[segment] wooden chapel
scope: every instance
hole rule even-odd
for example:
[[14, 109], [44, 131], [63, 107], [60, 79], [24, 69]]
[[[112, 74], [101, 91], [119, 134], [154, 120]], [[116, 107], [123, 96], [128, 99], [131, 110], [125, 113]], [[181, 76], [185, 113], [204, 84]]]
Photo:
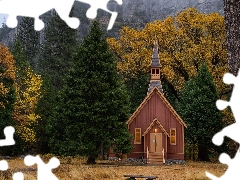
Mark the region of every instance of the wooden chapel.
[[160, 78], [161, 72], [161, 66], [158, 54], [158, 46], [155, 41], [153, 50], [152, 61], [150, 66], [151, 72], [151, 77], [147, 94], [146, 98], [143, 101], [131, 116], [127, 122], [128, 128], [130, 132], [134, 137], [133, 142], [134, 149], [132, 151], [127, 157], [130, 158], [135, 158], [144, 157], [144, 159], [147, 159], [147, 163], [155, 163], [159, 164], [164, 163], [166, 159], [184, 160], [184, 130], [187, 126], [181, 118], [167, 100], [164, 96]]

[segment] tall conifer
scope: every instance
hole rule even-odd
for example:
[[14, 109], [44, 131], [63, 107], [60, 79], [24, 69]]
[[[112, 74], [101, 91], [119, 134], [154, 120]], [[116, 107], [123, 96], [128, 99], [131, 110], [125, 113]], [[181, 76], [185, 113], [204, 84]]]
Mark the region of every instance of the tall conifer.
[[37, 56], [39, 55], [40, 39], [40, 32], [34, 30], [34, 18], [27, 17], [23, 17], [21, 21], [20, 25], [18, 29], [18, 35], [17, 33], [18, 38], [20, 41], [23, 48], [23, 51], [26, 61], [28, 61], [33, 69], [36, 70], [37, 68]]
[[216, 153], [217, 151], [216, 147], [212, 144], [212, 138], [216, 133], [222, 129], [224, 125], [222, 121], [221, 121], [223, 117], [220, 111], [216, 107], [216, 100], [218, 99], [218, 95], [214, 84], [213, 79], [208, 69], [206, 64], [204, 63], [201, 67], [197, 75], [192, 79], [186, 83], [184, 89], [180, 93], [180, 102], [178, 105], [178, 111], [182, 119], [184, 120], [188, 127], [185, 132], [186, 142], [192, 145], [197, 145], [198, 149], [198, 159], [200, 160], [209, 161], [213, 149]]
[[73, 65], [71, 56], [74, 52], [76, 48], [77, 43], [76, 36], [76, 30], [69, 27], [58, 15], [54, 10], [53, 12], [53, 16], [50, 20], [46, 28], [45, 32], [44, 41], [42, 46], [41, 55], [39, 62], [39, 67], [41, 70], [42, 74], [47, 74], [49, 77], [53, 86], [54, 90], [57, 91], [61, 89], [63, 84], [63, 79], [66, 74], [71, 66]]
[[82, 43], [77, 49], [77, 51], [74, 57], [74, 66], [70, 71], [66, 79], [63, 90], [60, 93], [57, 100], [58, 104], [55, 118], [50, 123], [48, 127], [52, 138], [50, 142], [50, 146], [53, 153], [60, 154], [73, 155], [80, 154], [88, 157], [88, 163], [95, 163], [95, 159], [102, 148], [108, 149], [112, 146], [115, 150], [115, 152], [128, 153], [131, 149], [131, 136], [129, 133], [125, 124], [129, 115], [129, 98], [116, 70], [116, 62], [113, 55], [110, 51], [104, 35], [99, 26], [99, 23], [95, 21], [93, 24], [89, 33], [84, 39]]

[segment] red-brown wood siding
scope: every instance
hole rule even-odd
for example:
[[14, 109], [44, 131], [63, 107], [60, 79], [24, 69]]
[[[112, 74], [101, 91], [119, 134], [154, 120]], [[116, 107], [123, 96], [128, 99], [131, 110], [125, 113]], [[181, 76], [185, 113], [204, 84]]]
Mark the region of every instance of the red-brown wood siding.
[[169, 154], [169, 152], [167, 155], [167, 159], [171, 159], [184, 160], [184, 154]]
[[[164, 133], [160, 130], [159, 125], [155, 124], [145, 137], [145, 143], [143, 138], [141, 144], [134, 144], [134, 148], [132, 152], [132, 153], [137, 154], [141, 152], [143, 153], [147, 151], [146, 150], [147, 146], [149, 146], [149, 138], [150, 140], [149, 134], [150, 132], [154, 132], [154, 129], [157, 129], [157, 132], [161, 132], [163, 133], [163, 146], [165, 150], [165, 152], [167, 148], [167, 156], [169, 156], [169, 154], [176, 154], [176, 157], [179, 157], [178, 153], [184, 153], [183, 151], [184, 145], [183, 134], [182, 130], [183, 130], [182, 126], [173, 114], [155, 91], [153, 95], [152, 96], [140, 111], [129, 125], [129, 127], [130, 133], [134, 135], [135, 131], [135, 128], [141, 128], [141, 133], [143, 134], [156, 117], [157, 119], [168, 133], [170, 136], [170, 128], [176, 128], [176, 145], [170, 145], [170, 140], [168, 136], [167, 139], [167, 145], [166, 149], [165, 149], [166, 143], [166, 139]], [[129, 157], [132, 156], [130, 153]], [[145, 148], [143, 147], [144, 145], [145, 144]]]

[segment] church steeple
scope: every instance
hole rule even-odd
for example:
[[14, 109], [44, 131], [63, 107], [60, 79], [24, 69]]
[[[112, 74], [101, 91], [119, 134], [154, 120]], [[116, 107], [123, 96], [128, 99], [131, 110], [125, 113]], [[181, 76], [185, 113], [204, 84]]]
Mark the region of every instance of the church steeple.
[[152, 57], [152, 61], [150, 66], [151, 74], [150, 85], [149, 83], [148, 93], [146, 94], [150, 93], [153, 88], [156, 87], [163, 93], [163, 91], [160, 78], [160, 68], [163, 66], [161, 66], [158, 54], [158, 46], [156, 40], [154, 42], [153, 54]]

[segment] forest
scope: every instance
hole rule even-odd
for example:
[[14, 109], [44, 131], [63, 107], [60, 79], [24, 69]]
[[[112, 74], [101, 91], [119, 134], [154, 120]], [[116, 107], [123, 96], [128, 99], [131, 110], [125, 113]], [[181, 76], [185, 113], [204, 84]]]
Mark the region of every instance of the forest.
[[[87, 156], [87, 163], [93, 163], [100, 154], [104, 157], [110, 147], [117, 153], [129, 153], [132, 148], [131, 142], [132, 136], [128, 131], [125, 123], [130, 116], [146, 96], [150, 75], [150, 65], [154, 40], [158, 43], [159, 56], [162, 67], [161, 73], [164, 95], [188, 126], [185, 136], [185, 151], [186, 159], [209, 161], [216, 161], [221, 151], [228, 151], [232, 156], [236, 150], [236, 143], [229, 140], [220, 148], [211, 144], [212, 136], [226, 126], [233, 123], [234, 119], [230, 109], [222, 111], [217, 110], [215, 103], [217, 99], [229, 99], [231, 91], [231, 87], [224, 84], [222, 80], [223, 75], [228, 71], [228, 65], [226, 45], [226, 34], [224, 17], [216, 13], [207, 14], [201, 13], [193, 8], [189, 8], [173, 16], [147, 23], [144, 27], [140, 29], [124, 26], [120, 30], [117, 38], [111, 37], [101, 29], [98, 21], [91, 22], [91, 27], [85, 37], [80, 42], [76, 30], [69, 28], [54, 12], [44, 33], [44, 39], [41, 43], [39, 33], [33, 29], [33, 18], [23, 18], [19, 26], [18, 32], [11, 47], [0, 46], [0, 120], [1, 118], [0, 129], [8, 125], [14, 126], [16, 130], [15, 136], [16, 146], [2, 148], [1, 154], [12, 156], [31, 153], [47, 154], [49, 153], [66, 156]], [[6, 26], [2, 26], [1, 30], [6, 30]], [[4, 138], [3, 131], [0, 138]]]

